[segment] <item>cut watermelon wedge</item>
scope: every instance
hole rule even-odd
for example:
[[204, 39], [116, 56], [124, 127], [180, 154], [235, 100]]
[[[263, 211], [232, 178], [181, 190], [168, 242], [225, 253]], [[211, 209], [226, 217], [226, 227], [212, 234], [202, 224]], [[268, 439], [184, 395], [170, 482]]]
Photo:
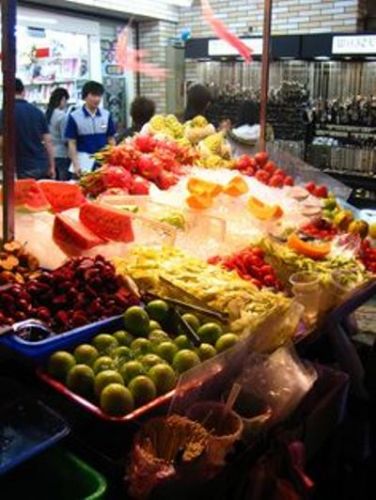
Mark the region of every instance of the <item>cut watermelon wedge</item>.
[[[35, 212], [48, 210], [50, 209], [50, 205], [47, 199], [39, 185], [37, 181], [33, 179], [21, 179], [15, 181], [15, 206], [17, 210], [23, 210]], [[2, 196], [3, 192], [1, 188], [0, 195], [0, 201], [2, 201]]]
[[134, 240], [134, 236], [131, 217], [127, 214], [121, 211], [105, 205], [97, 203], [87, 203], [80, 208], [79, 218], [81, 222], [94, 233], [101, 238], [114, 241], [125, 242], [130, 242]]
[[97, 245], [103, 244], [105, 241], [93, 233], [78, 221], [75, 221], [69, 217], [60, 214], [55, 216], [53, 231], [53, 238], [56, 244], [60, 247], [62, 251], [68, 255], [79, 255], [83, 250], [88, 250]]
[[77, 184], [66, 183], [68, 182], [43, 180], [38, 183], [54, 212], [61, 212], [73, 208], [80, 207], [86, 200], [80, 188]]

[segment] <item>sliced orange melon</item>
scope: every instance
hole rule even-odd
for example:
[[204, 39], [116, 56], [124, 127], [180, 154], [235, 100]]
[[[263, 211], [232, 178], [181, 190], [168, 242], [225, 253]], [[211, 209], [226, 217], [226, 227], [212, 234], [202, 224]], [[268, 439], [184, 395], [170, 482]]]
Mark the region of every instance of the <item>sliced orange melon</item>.
[[211, 207], [213, 203], [213, 197], [207, 194], [193, 194], [189, 196], [188, 196], [186, 200], [187, 205], [191, 208], [200, 210], [207, 209]]
[[219, 184], [194, 177], [192, 177], [188, 180], [187, 187], [188, 191], [192, 194], [201, 195], [209, 195], [213, 197], [216, 196], [222, 192], [222, 186]]
[[249, 191], [249, 189], [248, 185], [244, 179], [240, 176], [235, 176], [225, 187], [223, 191], [225, 193], [230, 196], [237, 197], [243, 195]]
[[267, 221], [268, 220], [279, 218], [283, 215], [283, 209], [278, 205], [269, 205], [264, 203], [258, 199], [254, 197], [250, 197], [248, 201], [248, 208], [252, 215], [258, 219]]
[[331, 249], [331, 243], [329, 242], [321, 243], [323, 242], [318, 243], [318, 244], [302, 240], [296, 233], [292, 233], [288, 238], [287, 244], [291, 249], [300, 254], [304, 255], [313, 259], [317, 260], [325, 258], [329, 253]]

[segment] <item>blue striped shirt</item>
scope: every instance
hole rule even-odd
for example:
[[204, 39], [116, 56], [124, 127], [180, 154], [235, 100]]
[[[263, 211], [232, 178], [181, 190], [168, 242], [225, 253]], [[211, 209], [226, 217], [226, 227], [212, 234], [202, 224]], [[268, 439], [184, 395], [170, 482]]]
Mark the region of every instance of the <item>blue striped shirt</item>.
[[106, 146], [109, 137], [114, 137], [116, 130], [111, 115], [106, 109], [97, 109], [94, 116], [84, 106], [75, 110], [69, 115], [65, 131], [65, 136], [67, 140], [72, 139], [76, 140], [77, 144], [77, 151], [91, 154], [95, 153]]

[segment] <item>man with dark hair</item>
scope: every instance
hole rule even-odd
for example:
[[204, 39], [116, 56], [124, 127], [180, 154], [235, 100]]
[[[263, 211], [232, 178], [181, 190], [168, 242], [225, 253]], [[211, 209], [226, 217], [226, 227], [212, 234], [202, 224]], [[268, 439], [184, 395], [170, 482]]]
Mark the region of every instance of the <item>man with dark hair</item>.
[[124, 131], [118, 138], [119, 142], [127, 137], [133, 136], [135, 133], [140, 132], [143, 126], [150, 121], [150, 119], [154, 116], [156, 108], [154, 101], [150, 99], [143, 96], [139, 96], [134, 99], [131, 105], [130, 113], [132, 120], [132, 126]]
[[[48, 177], [55, 178], [54, 150], [46, 119], [42, 111], [25, 100], [25, 89], [23, 83], [20, 79], [16, 79], [15, 110], [16, 144], [16, 172], [18, 178], [31, 178], [40, 179]], [[1, 111], [0, 124], [0, 145], [2, 146], [3, 136], [3, 114]]]
[[111, 115], [107, 110], [99, 108], [104, 92], [104, 88], [102, 84], [94, 81], [89, 81], [84, 86], [82, 90], [82, 97], [85, 102], [83, 106], [78, 108], [69, 115], [65, 132], [65, 136], [68, 141], [69, 154], [72, 162], [70, 170], [78, 176], [82, 173], [91, 171], [95, 163], [92, 155], [100, 150], [108, 144], [115, 144], [114, 136], [116, 131]]

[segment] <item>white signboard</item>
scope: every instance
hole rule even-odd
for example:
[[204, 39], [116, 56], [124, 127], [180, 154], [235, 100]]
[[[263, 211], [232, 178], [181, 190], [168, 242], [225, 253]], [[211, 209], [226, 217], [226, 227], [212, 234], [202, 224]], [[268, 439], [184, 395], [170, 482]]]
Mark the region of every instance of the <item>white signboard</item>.
[[[228, 56], [239, 55], [236, 49], [229, 44], [225, 41], [221, 40], [209, 40], [208, 53], [209, 56]], [[262, 38], [245, 38], [241, 41], [247, 45], [252, 51], [252, 55], [262, 55]]]
[[376, 35], [356, 35], [352, 36], [334, 36], [332, 43], [332, 54], [365, 54], [376, 55]]

